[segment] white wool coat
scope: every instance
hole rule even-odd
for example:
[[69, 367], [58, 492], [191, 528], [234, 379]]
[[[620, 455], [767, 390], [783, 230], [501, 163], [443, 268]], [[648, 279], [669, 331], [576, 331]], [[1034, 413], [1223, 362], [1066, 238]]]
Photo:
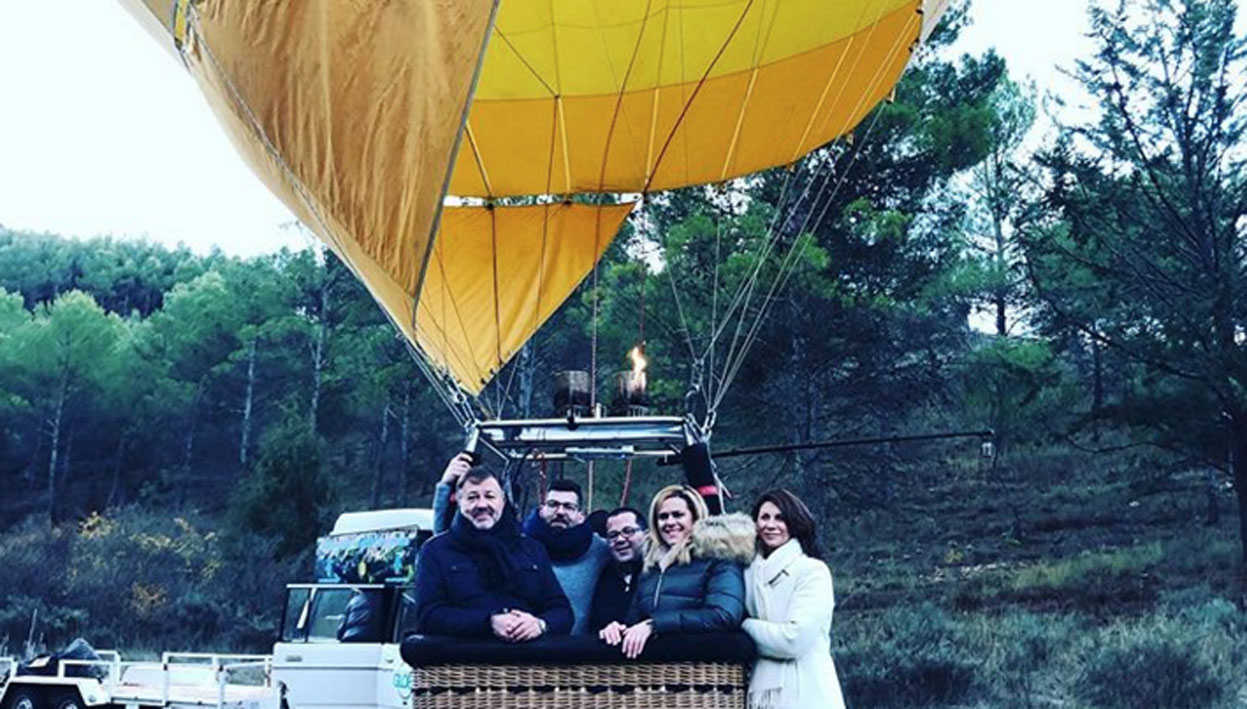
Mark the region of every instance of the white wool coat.
[[834, 604], [834, 594], [831, 574], [826, 564], [805, 555], [796, 539], [792, 539], [766, 557], [756, 556], [745, 572], [746, 604], [747, 617], [741, 626], [757, 644], [759, 656], [750, 684], [749, 705], [752, 709], [792, 709], [812, 707], [843, 709], [845, 705], [830, 650], [830, 633]]

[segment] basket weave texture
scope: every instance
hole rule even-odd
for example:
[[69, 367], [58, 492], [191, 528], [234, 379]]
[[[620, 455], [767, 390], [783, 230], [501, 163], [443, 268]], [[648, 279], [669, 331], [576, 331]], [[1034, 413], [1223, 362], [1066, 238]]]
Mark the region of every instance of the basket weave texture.
[[667, 663], [508, 665], [446, 664], [414, 668], [412, 709], [745, 709], [747, 693], [747, 665], [739, 663], [707, 662], [665, 662]]

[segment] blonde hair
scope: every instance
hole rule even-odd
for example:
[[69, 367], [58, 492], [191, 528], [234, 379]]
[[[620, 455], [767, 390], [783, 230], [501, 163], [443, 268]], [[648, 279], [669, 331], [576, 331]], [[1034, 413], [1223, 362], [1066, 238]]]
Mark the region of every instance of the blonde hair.
[[650, 504], [648, 518], [649, 524], [644, 562], [644, 568], [648, 569], [656, 566], [663, 570], [673, 565], [687, 564], [692, 561], [691, 535], [683, 541], [669, 548], [662, 540], [658, 520], [658, 513], [661, 505], [670, 499], [678, 497], [686, 502], [695, 525], [709, 516], [708, 509], [702, 496], [694, 489], [686, 485], [675, 484], [665, 487], [657, 492]]

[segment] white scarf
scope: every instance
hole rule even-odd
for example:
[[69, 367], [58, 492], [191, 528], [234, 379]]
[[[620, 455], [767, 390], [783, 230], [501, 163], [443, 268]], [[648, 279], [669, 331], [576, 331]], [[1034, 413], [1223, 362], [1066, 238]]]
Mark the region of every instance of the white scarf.
[[[751, 565], [753, 594], [757, 604], [756, 618], [772, 621], [776, 620], [769, 605], [773, 601], [772, 587], [777, 584], [792, 563], [805, 556], [798, 539], [791, 539], [766, 557], [757, 556]], [[759, 657], [755, 667], [750, 687], [751, 707], [765, 707], [774, 705], [776, 691], [794, 679], [795, 668], [792, 662]]]

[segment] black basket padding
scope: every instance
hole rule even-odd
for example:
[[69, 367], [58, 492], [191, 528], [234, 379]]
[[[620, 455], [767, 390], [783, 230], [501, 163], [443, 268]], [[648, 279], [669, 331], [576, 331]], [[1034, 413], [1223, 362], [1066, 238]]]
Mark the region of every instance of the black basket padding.
[[641, 657], [634, 661], [624, 657], [619, 647], [609, 646], [594, 635], [544, 637], [528, 643], [511, 644], [496, 640], [467, 639], [441, 636], [411, 635], [402, 642], [401, 651], [403, 659], [413, 667], [452, 664], [587, 664], [646, 662], [752, 662], [756, 655], [756, 648], [752, 639], [743, 632], [676, 635], [654, 637], [649, 640]]

